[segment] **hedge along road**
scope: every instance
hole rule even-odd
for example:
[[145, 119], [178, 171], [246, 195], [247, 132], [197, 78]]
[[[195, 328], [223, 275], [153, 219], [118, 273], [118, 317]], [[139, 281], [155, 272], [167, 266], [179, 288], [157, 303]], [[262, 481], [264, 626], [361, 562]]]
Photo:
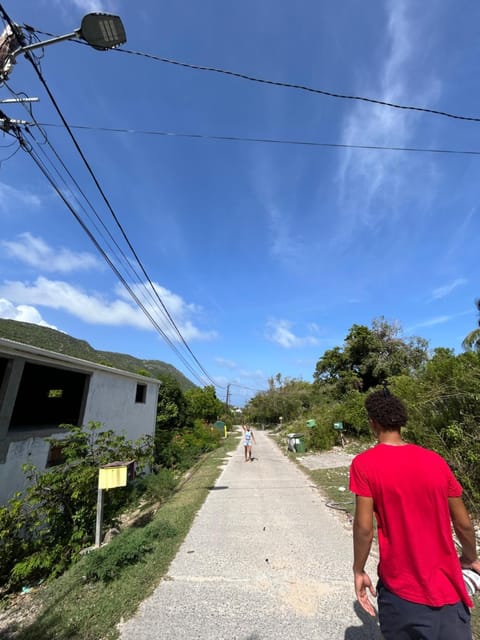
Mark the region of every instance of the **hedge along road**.
[[[265, 432], [256, 432], [257, 445], [253, 446], [254, 461], [246, 463], [241, 442], [226, 464], [214, 487], [196, 517], [191, 529], [169, 569], [168, 574], [149, 598], [142, 603], [134, 617], [119, 626], [122, 639], [221, 640], [283, 640], [304, 639], [327, 640], [377, 640], [381, 639], [376, 621], [363, 612], [354, 601], [352, 563], [352, 535], [335, 513], [326, 507], [322, 497], [306, 475], [284, 455]], [[369, 566], [370, 575], [375, 576], [375, 567]]]

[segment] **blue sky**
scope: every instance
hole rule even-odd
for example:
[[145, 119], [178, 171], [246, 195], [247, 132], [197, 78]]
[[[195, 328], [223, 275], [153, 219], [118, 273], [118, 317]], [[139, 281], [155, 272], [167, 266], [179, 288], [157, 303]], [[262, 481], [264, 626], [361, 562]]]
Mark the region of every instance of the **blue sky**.
[[[93, 127], [74, 131], [79, 144], [160, 297], [195, 356], [217, 385], [222, 400], [230, 383], [231, 401], [240, 405], [275, 374], [309, 380], [323, 351], [342, 343], [352, 323], [368, 324], [378, 315], [399, 323], [406, 334], [427, 337], [431, 347], [446, 346], [460, 352], [462, 338], [476, 326], [474, 299], [480, 295], [478, 261], [480, 156], [281, 144], [100, 131], [105, 128], [356, 145], [480, 151], [480, 123], [330, 97], [177, 66], [119, 52], [99, 52], [69, 41], [45, 49], [40, 70], [69, 124]], [[121, 15], [128, 37], [125, 48], [161, 57], [334, 92], [480, 117], [478, 75], [480, 6], [470, 3], [461, 11], [454, 0], [342, 2], [215, 1], [196, 2], [147, 0], [135, 3], [112, 0], [24, 0], [2, 4], [15, 22], [60, 35], [74, 30], [86, 12], [101, 10]], [[90, 343], [95, 348], [170, 362], [199, 384], [176, 353], [153, 328], [30, 157], [10, 144], [15, 140], [6, 135], [0, 146], [0, 316], [51, 326]], [[38, 154], [55, 149], [121, 247], [125, 246], [104, 203], [63, 127], [30, 127]], [[19, 56], [0, 97], [10, 98], [10, 90], [41, 98], [32, 108], [36, 121], [44, 125], [61, 123], [28, 60]], [[31, 118], [21, 105], [2, 105], [9, 118]], [[161, 318], [159, 323], [190, 364], [192, 359]], [[193, 367], [205, 384], [209, 381], [193, 362]], [[42, 145], [44, 131], [52, 148]], [[139, 282], [131, 287], [142, 297]]]

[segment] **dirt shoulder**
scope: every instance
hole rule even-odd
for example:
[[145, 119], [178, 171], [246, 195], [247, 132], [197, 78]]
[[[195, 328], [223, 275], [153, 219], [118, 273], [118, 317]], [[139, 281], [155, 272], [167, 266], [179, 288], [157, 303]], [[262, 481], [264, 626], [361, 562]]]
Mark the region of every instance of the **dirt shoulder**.
[[335, 468], [340, 467], [349, 467], [356, 454], [347, 453], [342, 447], [334, 447], [332, 450], [324, 452], [308, 454], [297, 457], [297, 461], [303, 466], [311, 470]]

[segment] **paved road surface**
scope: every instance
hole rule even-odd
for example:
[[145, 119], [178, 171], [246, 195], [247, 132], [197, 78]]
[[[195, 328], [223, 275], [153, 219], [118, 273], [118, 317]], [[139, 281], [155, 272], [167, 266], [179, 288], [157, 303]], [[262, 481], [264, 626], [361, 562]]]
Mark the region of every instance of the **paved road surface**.
[[257, 444], [254, 448], [255, 461], [245, 463], [241, 444], [229, 458], [217, 482], [197, 516], [166, 577], [151, 596], [142, 604], [134, 617], [120, 626], [122, 640], [166, 639], [171, 640], [378, 640], [380, 636], [375, 623], [354, 604], [352, 581], [352, 549], [351, 534], [335, 513], [328, 509], [306, 475], [285, 457], [268, 435], [257, 431]]

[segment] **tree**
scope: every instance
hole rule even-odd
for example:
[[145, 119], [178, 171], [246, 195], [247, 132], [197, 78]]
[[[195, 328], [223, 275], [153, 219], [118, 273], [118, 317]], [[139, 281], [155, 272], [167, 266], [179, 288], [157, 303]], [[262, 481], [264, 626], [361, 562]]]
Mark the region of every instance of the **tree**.
[[179, 382], [174, 376], [167, 374], [162, 374], [157, 377], [161, 382], [159, 389], [157, 407], [157, 427], [162, 430], [170, 430], [181, 429], [186, 425], [187, 417], [188, 404]]
[[278, 424], [280, 417], [286, 422], [300, 416], [311, 408], [313, 401], [313, 391], [311, 383], [289, 378], [282, 379], [281, 373], [269, 379], [269, 390], [256, 394], [245, 407], [245, 414], [249, 422], [268, 424]]
[[[473, 330], [467, 334], [462, 343], [462, 347], [467, 351], [480, 351], [480, 317], [478, 323], [478, 328]], [[475, 302], [476, 307], [480, 315], [480, 299], [476, 299]]]
[[188, 389], [185, 393], [185, 398], [187, 402], [187, 409], [189, 417], [193, 420], [199, 419], [208, 422], [214, 422], [223, 411], [224, 405], [216, 396], [215, 388], [212, 386], [206, 386], [203, 388], [196, 387], [192, 389]]
[[457, 356], [449, 349], [439, 347], [426, 365], [413, 376], [401, 376], [391, 380], [392, 391], [406, 402], [410, 419], [404, 432], [407, 439], [418, 444], [435, 450], [445, 458], [454, 471], [463, 486], [469, 509], [478, 515], [480, 496], [480, 435], [478, 429], [480, 418], [480, 351], [463, 353]]
[[338, 347], [325, 351], [324, 355], [318, 360], [313, 378], [317, 385], [325, 385], [330, 388], [334, 396], [339, 397], [351, 390], [365, 392], [381, 383], [389, 377], [414, 371], [427, 361], [428, 353], [428, 342], [421, 337], [404, 338], [400, 326], [396, 323], [389, 323], [383, 317], [373, 320], [371, 329], [364, 325], [353, 325], [345, 339], [343, 348]]
[[167, 461], [165, 457], [167, 448], [177, 432], [185, 427], [188, 419], [187, 410], [187, 401], [182, 390], [179, 382], [174, 376], [167, 374], [162, 374], [158, 376], [161, 383], [159, 390], [157, 405], [157, 414], [154, 441], [155, 463], [164, 465]]

